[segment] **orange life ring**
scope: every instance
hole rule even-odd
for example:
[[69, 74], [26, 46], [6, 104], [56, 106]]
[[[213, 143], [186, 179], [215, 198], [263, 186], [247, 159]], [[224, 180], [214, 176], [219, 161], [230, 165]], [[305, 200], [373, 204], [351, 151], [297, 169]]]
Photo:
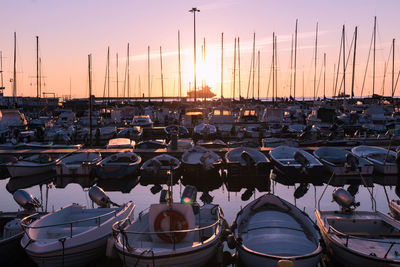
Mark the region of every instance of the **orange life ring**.
[[188, 229], [188, 224], [184, 216], [180, 212], [173, 210], [166, 210], [157, 215], [154, 224], [154, 228], [157, 233], [157, 236], [162, 240], [169, 243], [177, 243], [183, 240], [187, 234], [186, 232], [174, 233], [166, 234], [161, 232], [166, 230], [161, 229], [161, 225], [162, 221], [169, 218], [170, 222], [170, 227], [169, 231], [173, 231], [186, 230]]

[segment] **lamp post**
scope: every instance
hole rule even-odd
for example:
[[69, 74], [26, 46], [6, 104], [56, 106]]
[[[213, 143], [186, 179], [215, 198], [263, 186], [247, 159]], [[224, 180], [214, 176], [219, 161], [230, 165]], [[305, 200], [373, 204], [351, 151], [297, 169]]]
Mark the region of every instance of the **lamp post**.
[[200, 12], [200, 10], [195, 7], [194, 7], [188, 12], [192, 12], [194, 16], [194, 102], [196, 102], [196, 93], [197, 87], [196, 82], [197, 84], [196, 77], [196, 23], [195, 16], [196, 12]]

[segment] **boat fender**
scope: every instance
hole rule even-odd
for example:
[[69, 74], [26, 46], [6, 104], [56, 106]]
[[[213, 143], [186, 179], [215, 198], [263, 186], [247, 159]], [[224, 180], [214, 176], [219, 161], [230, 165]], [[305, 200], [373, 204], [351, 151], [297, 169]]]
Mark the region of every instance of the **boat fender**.
[[225, 251], [223, 253], [223, 266], [225, 266], [234, 265], [234, 264], [236, 261], [236, 255], [234, 254], [229, 253], [231, 252]]
[[216, 259], [217, 263], [222, 264], [224, 259], [223, 256], [223, 246], [220, 242], [220, 244], [218, 244], [217, 248]]
[[226, 240], [227, 244], [230, 249], [234, 249], [236, 247], [237, 243], [237, 241], [234, 235], [233, 234], [229, 234], [231, 235], [228, 235]]
[[112, 258], [114, 259], [118, 258], [118, 255], [114, 246], [114, 237], [111, 235], [110, 235], [107, 240], [106, 255], [108, 258]]
[[348, 168], [353, 171], [356, 171], [358, 168], [359, 162], [358, 158], [353, 155], [354, 154], [348, 153], [346, 155], [346, 168]]
[[188, 223], [183, 215], [179, 212], [171, 209], [172, 210], [167, 210], [162, 212], [158, 214], [155, 220], [154, 225], [155, 232], [157, 232], [157, 236], [162, 240], [168, 243], [178, 243], [184, 239], [187, 233], [185, 232], [181, 232], [172, 234], [161, 233], [164, 231], [161, 225], [164, 220], [170, 221], [169, 230], [166, 231], [171, 231], [188, 230]]
[[294, 266], [293, 261], [289, 260], [279, 260], [278, 263], [278, 267], [292, 267]]
[[304, 168], [308, 168], [310, 166], [310, 162], [309, 161], [303, 154], [298, 151], [296, 151], [293, 156], [294, 156], [295, 161], [299, 163]]

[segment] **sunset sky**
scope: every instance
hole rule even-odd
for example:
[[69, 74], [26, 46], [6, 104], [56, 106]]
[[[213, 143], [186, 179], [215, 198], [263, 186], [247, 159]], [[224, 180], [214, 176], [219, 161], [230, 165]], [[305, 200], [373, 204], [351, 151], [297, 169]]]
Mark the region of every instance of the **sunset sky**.
[[[261, 53], [260, 96], [266, 97], [272, 54], [272, 33], [276, 32], [278, 43], [278, 96], [289, 96], [291, 41], [296, 19], [298, 19], [297, 97], [303, 96], [302, 88], [304, 72], [305, 96], [313, 96], [315, 26], [319, 24], [317, 64], [317, 79], [319, 80], [323, 59], [323, 53], [327, 53], [326, 95], [332, 95], [334, 73], [333, 68], [338, 59], [342, 26], [346, 27], [346, 54], [349, 50], [355, 26], [358, 26], [355, 95], [360, 95], [373, 28], [373, 19], [377, 15], [376, 64], [376, 77], [375, 92], [381, 94], [384, 87], [385, 96], [391, 93], [391, 59], [387, 69], [385, 84], [383, 88], [384, 66], [388, 59], [393, 37], [400, 42], [400, 0], [340, 0], [336, 1], [320, 0], [283, 0], [279, 1], [257, 0], [248, 1], [230, 0], [213, 1], [209, 0], [196, 1], [186, 0], [110, 1], [102, 0], [1, 0], [0, 5], [1, 14], [0, 41], [0, 50], [3, 54], [3, 62], [5, 95], [12, 95], [11, 83], [13, 64], [13, 31], [17, 32], [17, 93], [21, 96], [36, 96], [36, 36], [40, 37], [40, 55], [42, 60], [43, 92], [54, 92], [58, 97], [70, 95], [70, 79], [72, 97], [88, 97], [88, 82], [87, 59], [90, 53], [93, 58], [93, 89], [96, 96], [103, 96], [107, 49], [109, 45], [111, 55], [110, 64], [111, 96], [116, 96], [116, 52], [119, 56], [119, 96], [123, 96], [124, 78], [126, 59], [126, 45], [130, 42], [130, 96], [148, 95], [147, 78], [147, 46], [151, 48], [151, 96], [161, 96], [160, 61], [160, 45], [163, 52], [164, 85], [167, 96], [178, 96], [178, 29], [181, 35], [182, 77], [182, 94], [186, 95], [191, 81], [193, 87], [193, 14], [188, 12], [193, 6], [201, 10], [196, 14], [198, 63], [197, 85], [204, 80], [219, 97], [221, 88], [221, 33], [224, 32], [224, 97], [232, 97], [234, 38], [240, 36], [241, 60], [241, 95], [246, 97], [247, 93], [252, 52], [252, 36], [256, 32], [256, 50]], [[371, 54], [363, 95], [370, 95], [372, 91], [372, 58]], [[346, 72], [346, 92], [350, 92], [352, 63], [350, 59]], [[396, 43], [395, 79], [400, 69], [399, 51]], [[204, 37], [206, 42], [206, 61], [201, 62], [201, 48]], [[321, 75], [318, 96], [323, 95], [323, 80]], [[400, 96], [400, 88], [395, 94]], [[257, 88], [257, 72], [255, 84]]]

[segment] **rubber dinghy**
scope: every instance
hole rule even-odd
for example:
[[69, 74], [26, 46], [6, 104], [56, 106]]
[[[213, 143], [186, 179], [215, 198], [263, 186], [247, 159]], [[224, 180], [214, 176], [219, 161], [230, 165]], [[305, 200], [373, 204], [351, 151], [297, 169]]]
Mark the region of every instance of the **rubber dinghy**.
[[[221, 241], [221, 236], [223, 229], [223, 214], [219, 206], [214, 204], [207, 204], [200, 206], [195, 202], [196, 188], [191, 186], [187, 186], [184, 191], [180, 202], [172, 202], [172, 199], [160, 199], [160, 204], [153, 204], [147, 209], [141, 212], [135, 222], [130, 222], [128, 219], [117, 223], [113, 226], [115, 241], [115, 247], [119, 255], [125, 266], [136, 266], [140, 267], [155, 266], [204, 266], [214, 256]], [[163, 190], [160, 196], [167, 195], [172, 195]]]
[[57, 211], [44, 216], [29, 225], [25, 223], [30, 217], [24, 218], [21, 223], [25, 233], [21, 241], [21, 246], [24, 247], [27, 253], [38, 266], [83, 266], [93, 260], [105, 255], [106, 251], [107, 240], [111, 233], [112, 225], [117, 221], [127, 218], [133, 219], [133, 211], [135, 206], [131, 201], [115, 208], [109, 208], [110, 204], [118, 205], [111, 202], [102, 189], [98, 187], [92, 187], [89, 192], [89, 197], [101, 207], [88, 210], [84, 205], [74, 204], [65, 207]]
[[248, 266], [266, 266], [277, 267], [280, 260], [289, 260], [294, 262], [294, 266], [299, 267], [308, 267], [317, 266], [320, 260], [320, 254], [322, 250], [319, 232], [314, 228], [314, 224], [307, 214], [288, 202], [272, 194], [268, 193], [251, 202], [240, 211], [232, 225], [231, 229], [236, 237], [235, 245], [229, 242], [233, 237], [228, 237], [228, 245], [232, 248], [236, 245], [240, 259]]

